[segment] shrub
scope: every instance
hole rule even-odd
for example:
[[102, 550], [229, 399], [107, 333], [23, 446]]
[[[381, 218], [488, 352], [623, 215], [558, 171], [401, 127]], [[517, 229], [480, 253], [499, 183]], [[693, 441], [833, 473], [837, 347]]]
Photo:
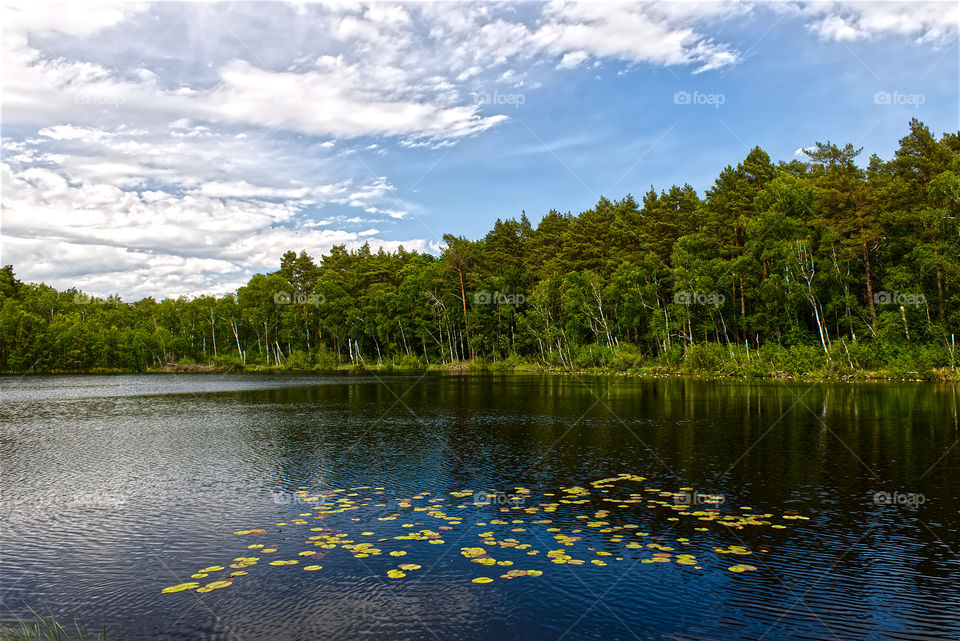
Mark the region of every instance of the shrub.
[[416, 371], [425, 369], [424, 363], [418, 358], [414, 356], [401, 355], [387, 364], [389, 369], [395, 368], [403, 370], [412, 370]]
[[238, 355], [220, 355], [214, 359], [213, 364], [219, 369], [230, 372], [242, 371], [244, 368], [244, 364]]
[[311, 369], [311, 364], [310, 357], [305, 352], [298, 350], [294, 350], [286, 359], [283, 364], [285, 369], [296, 370], [304, 370]]
[[691, 372], [713, 373], [716, 374], [721, 373], [723, 362], [723, 346], [718, 344], [697, 344], [689, 346], [685, 357], [683, 361], [683, 370]]
[[636, 369], [643, 361], [643, 357], [636, 345], [626, 343], [622, 343], [615, 347], [611, 356], [608, 362], [608, 366], [615, 371], [624, 372]]

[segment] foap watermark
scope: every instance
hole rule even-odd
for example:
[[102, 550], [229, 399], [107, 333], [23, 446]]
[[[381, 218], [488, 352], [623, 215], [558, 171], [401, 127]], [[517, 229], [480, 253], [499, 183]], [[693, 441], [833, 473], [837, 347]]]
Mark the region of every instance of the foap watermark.
[[680, 491], [673, 495], [675, 505], [684, 505], [688, 506], [697, 505], [722, 505], [726, 500], [724, 495], [701, 494], [696, 491]]
[[708, 293], [684, 291], [677, 291], [674, 295], [674, 303], [682, 305], [707, 305], [719, 307], [723, 305], [725, 301], [725, 295], [717, 293]]
[[683, 91], [678, 91], [673, 96], [674, 104], [681, 105], [707, 105], [712, 106], [718, 110], [720, 106], [725, 103], [725, 95], [721, 93], [702, 93], [698, 91], [691, 92]]
[[302, 292], [290, 293], [292, 292], [277, 292], [274, 296], [274, 303], [278, 305], [289, 305], [293, 304], [300, 305], [312, 305], [316, 307], [322, 305], [325, 301], [325, 295], [314, 293], [309, 294]]
[[918, 306], [926, 305], [927, 301], [924, 294], [921, 293], [915, 294], [881, 291], [874, 294], [874, 304], [881, 305]]
[[511, 94], [500, 93], [496, 91], [492, 92], [470, 92], [474, 98], [475, 104], [482, 105], [487, 104], [491, 105], [512, 106], [516, 109], [521, 105], [525, 103], [525, 95], [521, 93]]
[[918, 507], [926, 502], [925, 495], [918, 493], [903, 493], [896, 491], [892, 493], [885, 491], [878, 491], [873, 494], [873, 502], [877, 505], [893, 505], [914, 507]]
[[525, 301], [525, 296], [522, 294], [507, 294], [499, 292], [478, 291], [474, 295], [474, 300], [476, 304], [481, 305], [493, 305], [491, 304], [521, 306]]
[[76, 105], [107, 106], [118, 107], [125, 103], [125, 98], [121, 95], [105, 93], [82, 93], [74, 96], [74, 102]]
[[335, 498], [327, 495], [311, 495], [305, 492], [271, 492], [271, 499], [274, 503], [279, 505], [296, 504], [305, 504], [313, 506], [323, 506]]
[[498, 505], [519, 505], [525, 502], [525, 495], [496, 491], [488, 491], [480, 490], [473, 493], [473, 503], [483, 505], [491, 504]]
[[926, 99], [925, 94], [919, 93], [902, 93], [898, 91], [889, 92], [887, 91], [878, 91], [873, 96], [874, 103], [880, 105], [905, 105], [917, 107], [925, 103]]

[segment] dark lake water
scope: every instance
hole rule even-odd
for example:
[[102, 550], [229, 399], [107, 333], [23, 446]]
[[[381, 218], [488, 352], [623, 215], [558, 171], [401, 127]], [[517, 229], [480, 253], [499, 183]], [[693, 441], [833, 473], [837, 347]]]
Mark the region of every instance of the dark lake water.
[[[164, 639], [770, 639], [960, 639], [960, 455], [957, 387], [926, 384], [825, 385], [549, 376], [268, 376], [164, 375], [0, 378], [0, 459], [2, 500], [0, 622], [36, 611], [97, 630], [104, 625], [111, 640]], [[162, 590], [190, 582], [215, 589]], [[420, 566], [392, 578], [401, 563]]]

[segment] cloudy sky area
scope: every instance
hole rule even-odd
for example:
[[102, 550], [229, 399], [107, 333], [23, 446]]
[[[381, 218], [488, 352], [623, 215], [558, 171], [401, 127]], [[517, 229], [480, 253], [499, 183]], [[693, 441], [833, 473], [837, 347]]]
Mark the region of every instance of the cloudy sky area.
[[337, 244], [437, 251], [443, 232], [479, 237], [499, 218], [527, 213], [534, 223], [550, 208], [576, 212], [591, 207], [601, 195], [616, 198], [687, 181], [702, 193], [723, 166], [740, 160], [757, 143], [776, 160], [787, 160], [816, 140], [848, 141], [887, 158], [915, 115], [939, 133], [958, 129], [958, 6], [956, 2], [575, 4], [569, 3], [344, 3], [18, 2], [3, 2], [2, 258], [22, 279], [130, 299], [231, 292], [256, 272], [276, 269], [283, 251], [305, 249], [316, 258]]

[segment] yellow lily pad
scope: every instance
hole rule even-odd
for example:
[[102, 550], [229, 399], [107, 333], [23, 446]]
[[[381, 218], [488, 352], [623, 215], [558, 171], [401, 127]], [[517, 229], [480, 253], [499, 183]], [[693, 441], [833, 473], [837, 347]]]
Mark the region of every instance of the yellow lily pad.
[[208, 585], [204, 586], [207, 590], [211, 590], [224, 588], [232, 585], [232, 581], [217, 581], [206, 584]]

